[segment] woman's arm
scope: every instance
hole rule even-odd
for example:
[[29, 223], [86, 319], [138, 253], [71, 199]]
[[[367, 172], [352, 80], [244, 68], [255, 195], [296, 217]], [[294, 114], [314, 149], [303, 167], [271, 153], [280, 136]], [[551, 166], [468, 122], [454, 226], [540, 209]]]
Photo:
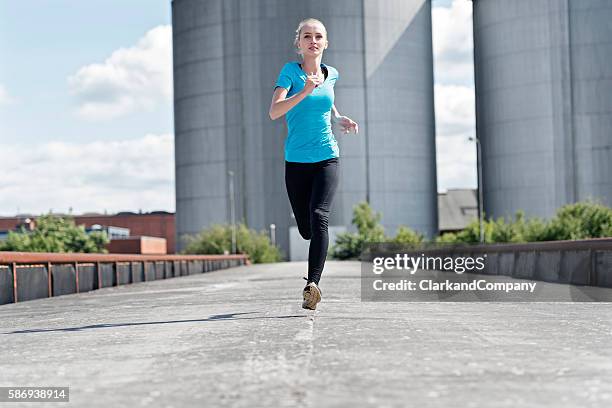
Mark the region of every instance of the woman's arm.
[[342, 129], [343, 133], [349, 133], [351, 129], [354, 129], [355, 133], [358, 134], [358, 124], [348, 117], [340, 115], [339, 111], [337, 109], [334, 103], [331, 110], [331, 118], [333, 123], [337, 123]]
[[316, 75], [312, 74], [307, 76], [304, 87], [301, 91], [290, 97], [286, 98], [288, 91], [287, 89], [279, 86], [275, 89], [269, 111], [269, 115], [272, 120], [278, 119], [284, 115], [313, 91], [315, 87], [322, 83], [323, 79]]
[[332, 106], [331, 113], [332, 113], [331, 117], [332, 123], [336, 123], [338, 122], [338, 118], [341, 116], [334, 104]]
[[276, 120], [284, 115], [308, 95], [301, 91], [294, 95], [288, 98], [286, 98], [288, 90], [282, 87], [277, 87], [274, 92], [271, 103], [269, 111], [269, 115], [272, 120]]

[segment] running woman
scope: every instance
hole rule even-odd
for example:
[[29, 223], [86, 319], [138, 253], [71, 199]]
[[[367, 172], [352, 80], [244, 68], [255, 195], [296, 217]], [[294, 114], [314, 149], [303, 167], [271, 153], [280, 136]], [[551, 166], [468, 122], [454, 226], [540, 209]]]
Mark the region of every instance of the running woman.
[[300, 21], [297, 29], [294, 44], [301, 61], [285, 63], [278, 77], [269, 112], [270, 118], [274, 120], [286, 115], [288, 134], [285, 144], [285, 181], [289, 199], [300, 234], [305, 240], [310, 240], [308, 262], [308, 273], [307, 284], [303, 291], [303, 308], [314, 310], [321, 299], [321, 291], [318, 287], [328, 250], [328, 223], [331, 206], [338, 182], [339, 149], [332, 131], [332, 121], [340, 126], [343, 133], [358, 132], [358, 124], [346, 116], [341, 116], [334, 104], [334, 85], [338, 77], [338, 71], [333, 67], [322, 63], [323, 52], [328, 46], [326, 29], [321, 21], [311, 18]]

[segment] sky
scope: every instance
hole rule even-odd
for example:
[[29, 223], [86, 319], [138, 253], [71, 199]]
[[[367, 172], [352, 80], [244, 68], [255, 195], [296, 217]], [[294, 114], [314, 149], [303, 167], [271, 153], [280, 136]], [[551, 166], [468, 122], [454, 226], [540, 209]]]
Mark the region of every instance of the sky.
[[[21, 0], [0, 2], [0, 167], [0, 216], [12, 216], [19, 213], [39, 214], [48, 212], [81, 214], [91, 212], [99, 212], [175, 210], [172, 93], [172, 66], [171, 13], [169, 0]], [[438, 190], [476, 187], [475, 147], [467, 138], [474, 135], [474, 97], [471, 16], [471, 2], [467, 0], [433, 0], [432, 18], [433, 28]]]

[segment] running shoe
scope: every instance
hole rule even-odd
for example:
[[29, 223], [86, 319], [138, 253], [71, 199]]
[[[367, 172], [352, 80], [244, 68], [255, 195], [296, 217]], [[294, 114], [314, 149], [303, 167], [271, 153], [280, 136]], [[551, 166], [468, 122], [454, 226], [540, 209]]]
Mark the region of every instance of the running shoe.
[[312, 310], [316, 310], [317, 305], [321, 299], [321, 292], [317, 285], [313, 282], [309, 282], [306, 286], [303, 291], [303, 299], [302, 308]]

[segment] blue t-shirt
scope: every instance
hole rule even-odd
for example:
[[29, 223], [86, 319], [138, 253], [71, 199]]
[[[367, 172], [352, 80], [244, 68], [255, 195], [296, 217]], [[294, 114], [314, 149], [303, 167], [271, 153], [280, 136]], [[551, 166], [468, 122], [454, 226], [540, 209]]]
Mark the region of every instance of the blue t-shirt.
[[[331, 109], [334, 102], [334, 85], [338, 77], [338, 72], [335, 68], [321, 63], [321, 68], [326, 67], [328, 73], [327, 77], [323, 83], [314, 89], [312, 93], [306, 97], [286, 113], [286, 118], [288, 130], [288, 134], [285, 144], [285, 160], [291, 162], [313, 163], [339, 156], [338, 144], [332, 132], [331, 120]], [[291, 97], [303, 89], [306, 81], [307, 75], [301, 68], [298, 62], [288, 62], [282, 69], [276, 82], [277, 87], [282, 87], [288, 90], [287, 97]]]

